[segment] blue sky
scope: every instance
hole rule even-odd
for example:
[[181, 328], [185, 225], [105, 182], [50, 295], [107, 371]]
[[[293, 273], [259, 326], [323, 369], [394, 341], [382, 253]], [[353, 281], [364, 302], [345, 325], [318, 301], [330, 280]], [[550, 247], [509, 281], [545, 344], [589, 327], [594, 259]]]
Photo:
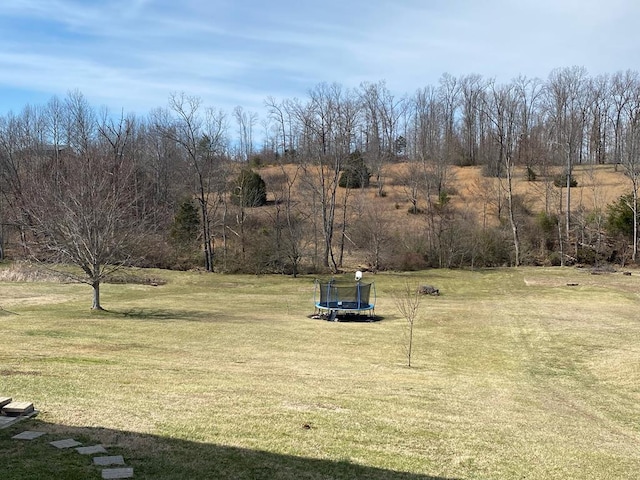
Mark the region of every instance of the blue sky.
[[457, 76], [475, 73], [504, 82], [518, 75], [546, 78], [554, 67], [584, 66], [591, 75], [629, 69], [640, 70], [640, 2], [633, 0], [155, 0], [8, 0], [0, 2], [0, 114], [20, 110], [27, 104], [45, 104], [54, 94], [63, 97], [71, 90], [80, 90], [93, 106], [145, 115], [153, 108], [166, 106], [170, 92], [180, 92], [201, 97], [205, 105], [231, 112], [237, 104], [251, 112], [262, 113], [265, 98], [301, 98], [320, 82], [337, 82], [346, 87], [356, 87], [362, 82], [385, 81], [391, 91], [400, 95], [437, 82], [444, 72]]

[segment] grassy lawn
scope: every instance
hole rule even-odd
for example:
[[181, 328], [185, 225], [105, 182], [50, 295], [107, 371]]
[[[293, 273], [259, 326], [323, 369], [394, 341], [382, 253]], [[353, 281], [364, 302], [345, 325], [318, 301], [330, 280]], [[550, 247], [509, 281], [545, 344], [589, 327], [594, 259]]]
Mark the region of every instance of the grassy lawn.
[[[111, 454], [122, 454], [139, 479], [477, 479], [636, 479], [640, 465], [640, 273], [593, 275], [587, 269], [519, 269], [478, 271], [430, 271], [411, 274], [375, 275], [380, 321], [370, 323], [313, 321], [313, 278], [230, 276], [153, 271], [168, 283], [159, 286], [104, 285], [101, 299], [107, 312], [92, 313], [90, 287], [55, 283], [0, 283], [0, 395], [33, 402], [41, 412], [37, 418], [0, 431], [0, 478], [4, 480], [101, 478], [91, 459], [47, 445], [50, 440], [72, 437], [87, 444], [103, 443]], [[412, 368], [406, 367], [403, 345], [404, 320], [398, 314], [393, 297], [407, 282], [432, 284], [441, 290], [440, 297], [425, 297], [415, 326]], [[13, 441], [9, 437], [27, 428], [50, 432], [34, 442]]]

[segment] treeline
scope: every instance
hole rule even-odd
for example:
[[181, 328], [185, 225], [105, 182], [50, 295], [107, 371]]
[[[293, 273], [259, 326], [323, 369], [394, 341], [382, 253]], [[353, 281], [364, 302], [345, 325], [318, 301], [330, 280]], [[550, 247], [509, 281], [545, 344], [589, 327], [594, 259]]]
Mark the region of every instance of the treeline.
[[[208, 271], [296, 274], [301, 271], [339, 270], [347, 263], [373, 269], [542, 264], [589, 263], [636, 260], [638, 229], [637, 199], [640, 176], [640, 77], [635, 70], [593, 77], [580, 67], [555, 69], [545, 81], [520, 77], [504, 85], [478, 75], [442, 76], [439, 83], [401, 97], [392, 95], [384, 82], [364, 84], [351, 90], [336, 84], [319, 84], [302, 99], [266, 99], [266, 119], [238, 107], [230, 114], [202, 105], [200, 99], [183, 94], [170, 95], [168, 106], [141, 116], [120, 114], [92, 107], [79, 91], [0, 117], [0, 255], [77, 263], [93, 282], [103, 279], [110, 265], [132, 264], [170, 268], [202, 268]], [[596, 203], [593, 211], [574, 211], [571, 199], [577, 165], [615, 164], [628, 178], [629, 193], [610, 206]], [[452, 167], [481, 166], [485, 177], [496, 180], [479, 189], [478, 196], [490, 196], [490, 223], [449, 201], [456, 194], [452, 187]], [[524, 172], [528, 181], [544, 183], [545, 208], [535, 212], [514, 186], [516, 172]], [[379, 204], [392, 187], [401, 190], [407, 203], [406, 222], [400, 222]]]

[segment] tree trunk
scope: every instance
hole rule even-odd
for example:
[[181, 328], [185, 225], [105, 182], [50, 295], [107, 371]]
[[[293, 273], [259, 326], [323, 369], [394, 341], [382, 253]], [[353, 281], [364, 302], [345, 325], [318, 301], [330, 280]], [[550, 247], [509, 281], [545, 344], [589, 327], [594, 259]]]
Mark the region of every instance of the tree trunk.
[[211, 247], [211, 240], [208, 210], [206, 195], [201, 181], [199, 196], [198, 200], [200, 205], [202, 221], [203, 251], [205, 270], [209, 272], [213, 272], [213, 257]]
[[564, 244], [564, 242], [562, 232], [562, 224], [560, 220], [558, 220], [557, 224], [558, 234], [560, 253], [560, 258], [561, 266], [564, 267], [565, 265]]
[[570, 224], [571, 220], [571, 190], [572, 168], [571, 157], [569, 152], [567, 163], [567, 178], [566, 187], [567, 191], [566, 200], [566, 209], [565, 213], [566, 217], [565, 221], [566, 225], [567, 250], [569, 250], [570, 244], [571, 234], [571, 228]]
[[346, 233], [347, 223], [347, 214], [348, 198], [350, 189], [348, 186], [345, 190], [343, 198], [343, 203], [342, 222], [340, 239], [339, 250], [339, 258], [337, 264], [337, 266], [341, 268], [343, 266], [343, 262], [344, 254]]
[[635, 263], [637, 259], [638, 247], [638, 188], [635, 181], [633, 187], [633, 203], [632, 207], [633, 219], [633, 242], [632, 259]]
[[512, 165], [509, 159], [506, 166], [508, 187], [507, 192], [507, 196], [509, 211], [509, 220], [512, 231], [515, 256], [515, 267], [520, 266], [520, 244], [518, 226], [515, 216], [513, 198], [512, 175]]
[[226, 200], [224, 200], [223, 207], [223, 211], [222, 226], [221, 230], [222, 234], [222, 256], [223, 254], [222, 263], [222, 272], [227, 272], [227, 258], [228, 254], [227, 235], [226, 228], [227, 230], [227, 223], [228, 205]]
[[100, 283], [99, 281], [95, 281], [92, 285], [93, 291], [93, 299], [92, 310], [103, 310], [100, 303]]

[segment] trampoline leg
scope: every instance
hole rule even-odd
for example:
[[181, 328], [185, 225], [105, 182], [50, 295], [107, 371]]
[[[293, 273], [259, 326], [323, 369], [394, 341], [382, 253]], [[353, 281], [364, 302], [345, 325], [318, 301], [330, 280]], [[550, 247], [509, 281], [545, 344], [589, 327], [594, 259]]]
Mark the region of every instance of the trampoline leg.
[[336, 321], [337, 317], [337, 311], [333, 310], [332, 309], [329, 320], [332, 321]]

